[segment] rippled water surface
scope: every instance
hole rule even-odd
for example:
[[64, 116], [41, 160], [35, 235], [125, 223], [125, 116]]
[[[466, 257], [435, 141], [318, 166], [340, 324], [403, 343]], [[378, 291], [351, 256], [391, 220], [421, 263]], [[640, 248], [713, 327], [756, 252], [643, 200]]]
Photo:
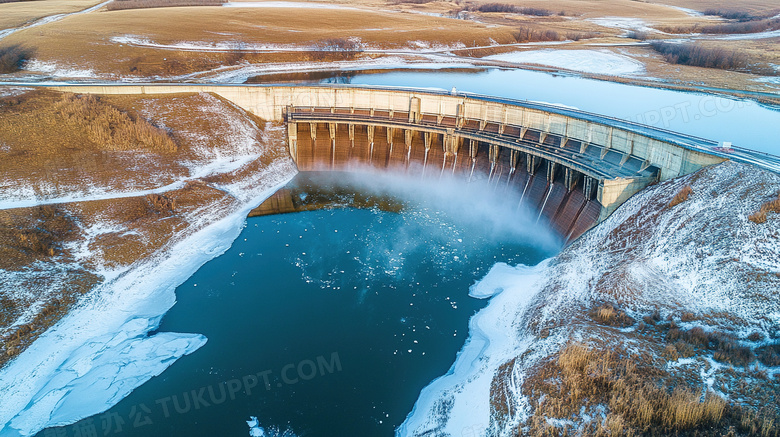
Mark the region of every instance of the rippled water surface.
[[[489, 208], [484, 199], [469, 201], [469, 191], [443, 190], [441, 183], [425, 189], [417, 178], [396, 189], [404, 198], [401, 212], [345, 208], [252, 218], [229, 251], [205, 265], [176, 291], [178, 302], [164, 318], [158, 330], [203, 333], [209, 343], [142, 386], [108, 412], [60, 430], [72, 433], [79, 427], [95, 427], [98, 435], [169, 436], [249, 436], [248, 420], [254, 415], [269, 436], [275, 431], [311, 436], [390, 435], [411, 410], [422, 388], [450, 368], [468, 333], [468, 318], [486, 302], [468, 297], [468, 288], [496, 262], [535, 264], [558, 248], [538, 239], [545, 231], [513, 203], [509, 208], [498, 205]], [[416, 197], [413, 190], [428, 193]]]

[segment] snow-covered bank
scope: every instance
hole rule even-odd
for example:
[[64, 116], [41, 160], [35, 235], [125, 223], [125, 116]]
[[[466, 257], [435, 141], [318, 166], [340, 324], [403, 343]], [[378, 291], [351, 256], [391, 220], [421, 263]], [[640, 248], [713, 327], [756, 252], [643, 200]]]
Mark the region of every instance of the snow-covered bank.
[[607, 50], [535, 50], [514, 52], [488, 56], [485, 59], [502, 61], [521, 64], [538, 64], [594, 74], [623, 75], [632, 75], [644, 73], [644, 64], [630, 57], [614, 53]]
[[87, 189], [78, 193], [70, 193], [66, 195], [49, 197], [40, 195], [28, 187], [16, 187], [16, 189], [4, 189], [0, 190], [2, 197], [0, 201], [0, 210], [6, 209], [23, 208], [35, 206], [76, 202], [103, 200], [142, 196], [155, 193], [162, 193], [184, 187], [185, 181], [181, 180], [158, 188], [146, 190], [131, 191], [115, 193], [110, 191], [109, 187], [87, 187]]
[[478, 298], [491, 298], [490, 303], [471, 318], [469, 325], [469, 338], [447, 374], [437, 379], [423, 389], [413, 410], [396, 432], [399, 437], [414, 435], [481, 435], [491, 422], [489, 401], [492, 381], [500, 366], [526, 349], [534, 336], [512, 335], [512, 325], [517, 313], [521, 313], [540, 289], [540, 284], [545, 277], [549, 260], [534, 267], [519, 266], [511, 267], [502, 263], [495, 265], [485, 277], [471, 288], [470, 296]]
[[[107, 183], [93, 182], [89, 178], [98, 172], [87, 173], [73, 182], [57, 173], [57, 184], [42, 180], [35, 184], [25, 183], [7, 176], [0, 178], [0, 210], [35, 206], [139, 197], [181, 189], [189, 182], [212, 175], [230, 173], [245, 166], [261, 157], [253, 135], [260, 130], [257, 124], [237, 107], [224, 102], [213, 96], [203, 93], [198, 98], [199, 102], [193, 102], [203, 119], [216, 118], [221, 123], [212, 123], [211, 135], [222, 139], [217, 147], [205, 141], [202, 132], [179, 131], [178, 135], [183, 136], [192, 147], [188, 156], [176, 164], [187, 169], [183, 172], [167, 168], [159, 172], [142, 173], [153, 168], [151, 164], [159, 161], [159, 157], [143, 153], [133, 153], [127, 165], [127, 172]], [[145, 109], [142, 114], [149, 119], [158, 119], [155, 109]], [[166, 120], [160, 118], [160, 122], [164, 124]]]
[[[668, 379], [683, 377], [692, 392], [706, 394], [709, 390], [739, 405], [755, 405], [780, 372], [780, 367], [765, 365], [757, 351], [747, 365], [732, 365], [708, 346], [698, 347], [684, 359], [667, 358], [668, 347], [679, 347], [661, 331], [660, 337], [643, 324], [653, 318], [682, 331], [698, 328], [706, 332], [718, 331], [740, 345], [755, 348], [777, 344], [780, 321], [780, 237], [777, 232], [778, 214], [770, 212], [767, 223], [756, 223], [748, 219], [763, 203], [776, 198], [780, 190], [780, 176], [749, 165], [727, 162], [687, 176], [646, 188], [623, 204], [611, 217], [584, 235], [557, 256], [533, 268], [498, 265], [472, 289], [472, 296], [485, 297], [498, 290], [488, 306], [471, 319], [470, 336], [449, 372], [424, 389], [412, 413], [397, 431], [397, 436], [448, 435], [517, 436], [530, 419], [570, 434], [598, 426], [610, 412], [609, 405], [590, 402], [571, 417], [550, 416], [550, 409], [540, 412], [533, 408], [545, 402], [542, 394], [526, 386], [543, 363], [555, 363], [562, 346], [571, 342], [596, 345], [601, 348], [629, 350], [634, 362], [667, 372]], [[628, 327], [600, 323], [593, 314], [606, 302], [627, 312]], [[693, 192], [678, 205], [669, 204], [687, 185]], [[756, 377], [754, 371], [765, 372], [767, 378]]]
[[[240, 232], [248, 212], [292, 178], [297, 171], [284, 146], [284, 128], [268, 124], [264, 130], [246, 113], [210, 95], [191, 96], [143, 100], [141, 111], [175, 130], [181, 143], [181, 155], [174, 167], [181, 166], [190, 172], [185, 182], [152, 190], [182, 201], [169, 213], [133, 216], [124, 211], [128, 196], [142, 196], [144, 192], [130, 192], [111, 197], [111, 192], [122, 188], [121, 182], [108, 187], [101, 195], [62, 205], [60, 209], [78, 215], [78, 237], [63, 243], [68, 257], [46, 260], [35, 265], [45, 274], [75, 266], [86, 266], [104, 281], [90, 290], [75, 307], [0, 370], [0, 436], [32, 435], [48, 426], [68, 424], [106, 410], [118, 402], [139, 385], [162, 372], [177, 359], [196, 350], [207, 341], [200, 334], [159, 333], [149, 335], [176, 300], [175, 289], [205, 263], [227, 250]], [[29, 271], [24, 269], [4, 271], [3, 298], [13, 298], [16, 292], [44, 298], [38, 286], [31, 285]], [[134, 242], [120, 239], [111, 244], [101, 240], [111, 235], [135, 235], [131, 239], [147, 245], [133, 252]], [[126, 250], [133, 258], [126, 262], [111, 261], [106, 250]], [[63, 193], [48, 200], [67, 200], [71, 194], [63, 187]], [[187, 104], [190, 111], [183, 119], [180, 106]], [[178, 223], [175, 228], [165, 228], [171, 222]], [[144, 196], [135, 201], [149, 204]]]
[[206, 338], [193, 334], [161, 333], [149, 336], [167, 310], [175, 303], [174, 290], [205, 263], [224, 252], [239, 234], [247, 213], [295, 175], [294, 167], [288, 162], [277, 162], [255, 179], [249, 200], [231, 214], [182, 239], [151, 259], [144, 260], [93, 291], [91, 299], [71, 312], [0, 372], [0, 436], [32, 435], [45, 427], [72, 423], [80, 419], [107, 410], [140, 384], [160, 373], [178, 358], [195, 350], [205, 344]]

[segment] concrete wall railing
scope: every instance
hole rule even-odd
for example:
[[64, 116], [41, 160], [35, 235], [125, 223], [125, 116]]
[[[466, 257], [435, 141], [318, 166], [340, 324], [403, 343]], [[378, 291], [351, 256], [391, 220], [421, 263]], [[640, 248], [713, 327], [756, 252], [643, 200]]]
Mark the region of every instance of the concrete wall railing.
[[469, 124], [479, 127], [470, 132], [454, 133], [455, 137], [491, 142], [477, 137], [487, 125], [497, 126], [497, 135], [510, 128], [514, 128], [516, 147], [498, 137], [494, 143], [499, 146], [513, 148], [528, 154], [534, 154], [534, 145], [526, 139], [527, 131], [533, 132], [539, 147], [538, 154], [548, 160], [558, 159], [550, 154], [544, 155], [541, 146], [552, 137], [552, 146], [573, 150], [559, 164], [598, 179], [599, 200], [604, 208], [603, 219], [621, 203], [654, 180], [668, 180], [726, 160], [711, 149], [718, 144], [711, 141], [558, 106], [457, 93], [410, 89], [352, 86], [272, 86], [238, 85], [150, 84], [146, 85], [66, 85], [49, 87], [60, 91], [97, 94], [138, 94], [213, 93], [266, 120], [284, 123], [291, 108], [316, 108], [321, 112], [331, 108], [331, 113], [357, 111], [366, 115], [367, 119], [355, 121], [346, 116], [320, 120], [319, 122], [379, 125], [375, 115], [378, 111], [397, 122], [394, 113], [404, 114], [401, 129], [434, 129], [424, 125], [425, 120], [454, 120], [453, 131]]

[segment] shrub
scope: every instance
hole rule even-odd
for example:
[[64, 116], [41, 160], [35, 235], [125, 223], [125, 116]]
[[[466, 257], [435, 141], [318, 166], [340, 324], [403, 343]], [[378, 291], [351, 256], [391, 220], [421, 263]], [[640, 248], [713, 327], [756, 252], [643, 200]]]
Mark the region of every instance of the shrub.
[[629, 31], [626, 36], [629, 38], [637, 40], [643, 41], [647, 40], [648, 36], [649, 36], [647, 32], [641, 31]]
[[687, 185], [681, 189], [674, 197], [668, 206], [673, 207], [687, 200], [692, 193], [693, 195], [693, 191], [690, 185]]
[[151, 194], [147, 194], [146, 198], [150, 202], [154, 209], [160, 212], [174, 212], [176, 205], [176, 201], [160, 194], [153, 193]]
[[780, 344], [773, 344], [771, 345], [764, 346], [756, 350], [759, 361], [763, 364], [769, 367], [773, 367], [780, 366]]
[[518, 43], [530, 42], [553, 41], [561, 41], [566, 39], [556, 31], [552, 30], [540, 30], [525, 26], [521, 26], [512, 34]]
[[710, 25], [699, 28], [699, 32], [706, 34], [740, 34], [755, 33], [780, 29], [780, 19], [772, 19], [768, 20], [755, 21], [747, 22], [725, 23]]
[[749, 347], [739, 345], [733, 337], [724, 334], [712, 333], [710, 336], [710, 347], [715, 349], [712, 357], [716, 360], [738, 366], [746, 366], [756, 358], [753, 352]]
[[626, 327], [634, 324], [634, 320], [623, 311], [609, 304], [605, 304], [595, 309], [593, 317], [596, 321], [602, 324], [611, 326]]
[[565, 39], [574, 41], [578, 41], [582, 39], [586, 39], [595, 38], [601, 35], [597, 32], [567, 32], [565, 38]]
[[725, 10], [710, 8], [703, 11], [703, 15], [715, 16], [719, 16], [726, 19], [745, 21], [760, 19], [761, 17], [754, 16], [750, 12], [743, 10], [727, 9]]
[[132, 117], [128, 114], [120, 111], [116, 108], [105, 103], [93, 95], [80, 96], [76, 95], [67, 95], [54, 105], [56, 110], [68, 123], [82, 126], [86, 129], [89, 138], [100, 148], [106, 150], [128, 150], [140, 148], [145, 148], [162, 153], [171, 153], [177, 150], [176, 144], [166, 131], [154, 126], [144, 119]]
[[476, 10], [480, 12], [491, 13], [515, 13], [534, 16], [550, 16], [555, 14], [551, 11], [543, 8], [523, 7], [502, 3], [487, 3], [477, 7]]
[[314, 45], [315, 49], [323, 51], [340, 52], [358, 52], [362, 51], [360, 43], [354, 40], [343, 38], [332, 38], [330, 39], [322, 40]]
[[696, 25], [692, 26], [679, 27], [663, 26], [657, 28], [660, 30], [668, 33], [679, 34], [697, 33], [710, 34], [745, 34], [776, 30], [780, 29], [780, 18], [773, 18], [769, 19], [763, 19], [755, 21], [745, 21], [722, 23], [703, 26]]
[[32, 57], [33, 53], [32, 49], [26, 49], [19, 45], [13, 45], [5, 47], [0, 47], [0, 74], [6, 74], [15, 72], [21, 69], [28, 60]]
[[680, 44], [657, 41], [653, 41], [650, 45], [657, 52], [663, 55], [666, 61], [675, 64], [688, 65], [709, 68], [744, 71], [748, 68], [747, 56], [736, 51], [732, 51], [721, 48], [707, 48], [697, 44], [691, 43], [684, 43]]

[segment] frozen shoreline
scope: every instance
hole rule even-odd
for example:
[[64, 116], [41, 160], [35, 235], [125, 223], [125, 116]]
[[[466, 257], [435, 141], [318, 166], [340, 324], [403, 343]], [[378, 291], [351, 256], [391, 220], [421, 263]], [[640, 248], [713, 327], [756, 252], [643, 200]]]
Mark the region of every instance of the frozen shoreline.
[[550, 261], [549, 259], [533, 267], [523, 265], [512, 267], [502, 263], [495, 264], [484, 278], [472, 286], [469, 295], [476, 298], [490, 298], [489, 304], [472, 317], [469, 323], [469, 338], [446, 374], [436, 379], [423, 389], [412, 411], [395, 433], [399, 437], [434, 434], [439, 435], [481, 435], [491, 424], [490, 405], [484, 401], [490, 398], [490, 386], [499, 366], [528, 348], [533, 338], [507, 335], [512, 329], [518, 314], [522, 314], [540, 290]]
[[159, 323], [163, 316], [176, 302], [175, 289], [204, 264], [227, 250], [238, 235], [249, 211], [289, 181], [295, 174], [294, 167], [286, 160], [276, 161], [242, 187], [248, 191], [235, 211], [172, 243], [156, 255], [121, 272], [106, 272], [105, 276], [111, 278], [91, 292], [80, 306], [71, 311], [53, 327], [40, 336], [32, 345], [0, 371], [0, 436], [31, 435], [49, 426], [65, 425], [106, 410], [118, 402], [136, 387], [163, 371], [177, 359], [194, 351], [206, 343], [206, 337], [196, 334], [162, 333], [148, 335]]

